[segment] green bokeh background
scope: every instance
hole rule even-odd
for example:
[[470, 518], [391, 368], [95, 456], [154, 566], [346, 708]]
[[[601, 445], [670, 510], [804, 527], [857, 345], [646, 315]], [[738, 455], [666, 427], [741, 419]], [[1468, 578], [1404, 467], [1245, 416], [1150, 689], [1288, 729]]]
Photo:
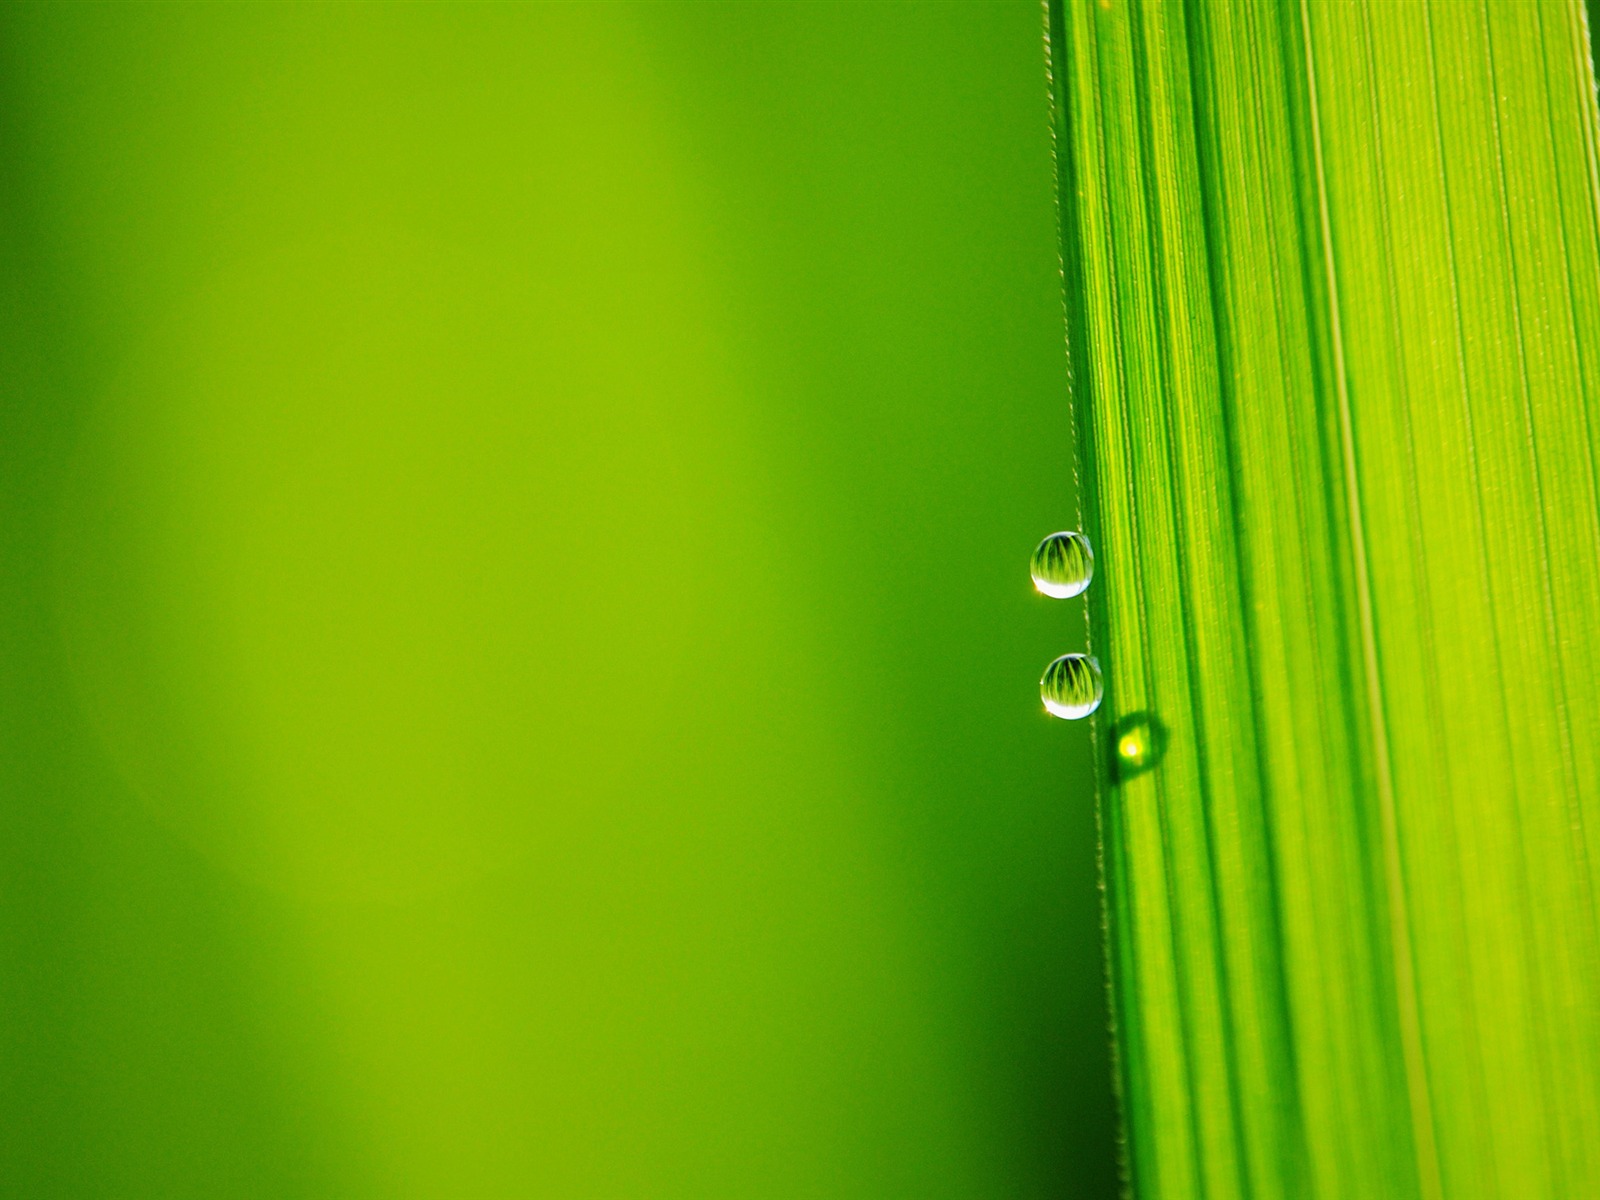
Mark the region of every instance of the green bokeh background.
[[1047, 603], [1026, 586], [1027, 552], [1073, 512], [1040, 9], [1021, 1], [974, 5], [8, 6], [0, 21], [0, 1195], [19, 1197], [917, 1197], [1104, 1197], [1115, 1193], [1087, 733], [1044, 717], [1034, 687], [1045, 661], [1082, 643], [1080, 602]]

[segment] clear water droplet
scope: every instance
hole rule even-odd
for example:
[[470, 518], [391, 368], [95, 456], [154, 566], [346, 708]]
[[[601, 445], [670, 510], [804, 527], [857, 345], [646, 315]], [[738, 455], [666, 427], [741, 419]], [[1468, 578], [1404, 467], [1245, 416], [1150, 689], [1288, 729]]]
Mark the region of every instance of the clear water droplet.
[[1114, 776], [1120, 782], [1155, 768], [1164, 757], [1169, 739], [1166, 727], [1152, 712], [1135, 712], [1118, 721], [1110, 728], [1110, 739], [1114, 760]]
[[1093, 713], [1099, 706], [1103, 693], [1102, 677], [1097, 662], [1089, 655], [1074, 653], [1060, 656], [1049, 664], [1040, 681], [1040, 693], [1045, 707], [1052, 715], [1065, 719], [1080, 719]]
[[1029, 564], [1035, 588], [1041, 593], [1052, 598], [1070, 598], [1085, 591], [1093, 580], [1094, 558], [1088, 538], [1080, 532], [1065, 531], [1052, 534], [1044, 539], [1034, 551]]

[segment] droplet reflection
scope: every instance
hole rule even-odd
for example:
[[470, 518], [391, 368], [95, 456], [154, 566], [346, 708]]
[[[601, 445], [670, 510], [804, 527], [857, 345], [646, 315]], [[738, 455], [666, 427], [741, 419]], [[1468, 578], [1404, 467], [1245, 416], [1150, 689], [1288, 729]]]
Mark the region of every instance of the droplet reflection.
[[1069, 598], [1083, 592], [1091, 583], [1094, 571], [1094, 556], [1088, 539], [1083, 533], [1067, 531], [1052, 534], [1044, 539], [1035, 550], [1030, 561], [1030, 570], [1035, 587], [1040, 593], [1053, 598]]
[[1099, 706], [1103, 693], [1102, 675], [1096, 661], [1089, 655], [1074, 653], [1058, 657], [1047, 668], [1040, 682], [1040, 692], [1045, 708], [1054, 716], [1065, 719], [1080, 719], [1093, 713]]

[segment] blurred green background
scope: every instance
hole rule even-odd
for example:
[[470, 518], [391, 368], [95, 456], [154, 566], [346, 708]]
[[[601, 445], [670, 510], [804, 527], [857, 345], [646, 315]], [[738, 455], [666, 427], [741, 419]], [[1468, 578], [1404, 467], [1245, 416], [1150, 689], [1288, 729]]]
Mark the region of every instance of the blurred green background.
[[1071, 475], [1040, 8], [1020, 1], [972, 5], [6, 6], [0, 28], [0, 1195], [49, 1197], [1106, 1197], [1115, 1189], [1086, 730], [1048, 721], [1034, 691], [1045, 661], [1082, 643], [1081, 608], [1032, 595], [1025, 561], [1040, 534], [1072, 523]]

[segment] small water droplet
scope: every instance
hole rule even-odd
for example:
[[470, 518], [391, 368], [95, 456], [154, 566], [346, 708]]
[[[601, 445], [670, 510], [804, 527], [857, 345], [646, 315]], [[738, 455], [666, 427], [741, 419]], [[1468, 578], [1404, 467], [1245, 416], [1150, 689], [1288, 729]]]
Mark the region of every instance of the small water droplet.
[[1121, 781], [1153, 769], [1159, 764], [1167, 749], [1168, 732], [1165, 726], [1153, 713], [1135, 712], [1117, 721], [1109, 730], [1114, 759], [1114, 778]]
[[1089, 655], [1074, 653], [1061, 656], [1050, 663], [1040, 681], [1040, 693], [1045, 707], [1052, 715], [1065, 719], [1080, 719], [1093, 713], [1099, 706], [1103, 693], [1102, 677], [1097, 662]]
[[1088, 538], [1080, 532], [1066, 531], [1052, 534], [1044, 539], [1034, 551], [1029, 564], [1035, 588], [1041, 593], [1052, 598], [1070, 598], [1085, 591], [1093, 580], [1094, 558]]

